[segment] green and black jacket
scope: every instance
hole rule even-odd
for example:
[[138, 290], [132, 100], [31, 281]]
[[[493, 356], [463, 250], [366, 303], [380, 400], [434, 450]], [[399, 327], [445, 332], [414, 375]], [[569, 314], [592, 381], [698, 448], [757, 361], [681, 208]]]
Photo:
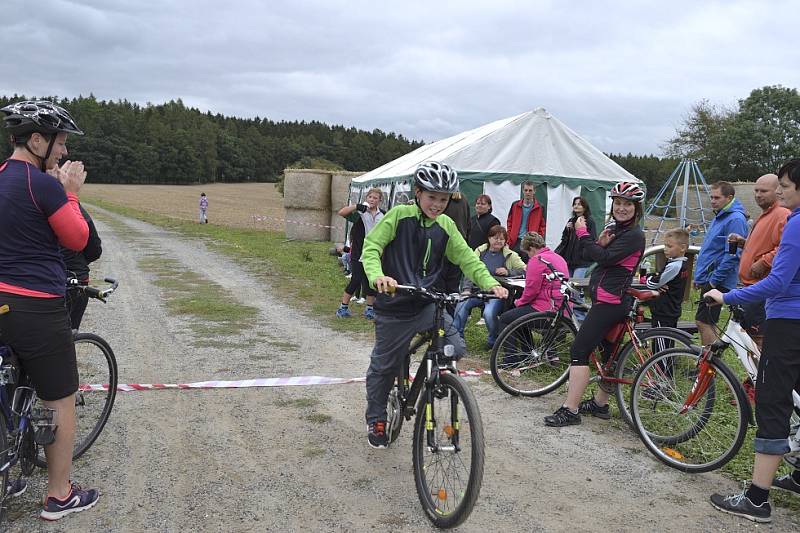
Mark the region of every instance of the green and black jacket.
[[[416, 205], [400, 205], [391, 209], [369, 233], [366, 238], [361, 258], [370, 286], [374, 287], [375, 279], [380, 276], [390, 276], [400, 284], [430, 288], [434, 287], [442, 272], [445, 257], [451, 262], [459, 266], [466, 276], [475, 281], [481, 289], [487, 290], [499, 284], [490, 274], [481, 260], [468, 246], [452, 219], [445, 215], [439, 215], [435, 220], [427, 218]], [[417, 314], [428, 302], [418, 300], [411, 295], [397, 294], [393, 296], [379, 294], [375, 303], [376, 310], [385, 314], [405, 317]]]

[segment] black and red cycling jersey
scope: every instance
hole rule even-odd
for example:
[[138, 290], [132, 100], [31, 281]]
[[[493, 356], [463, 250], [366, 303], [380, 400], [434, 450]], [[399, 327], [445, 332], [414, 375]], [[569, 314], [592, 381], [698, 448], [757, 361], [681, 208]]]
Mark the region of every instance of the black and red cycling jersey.
[[58, 245], [74, 250], [82, 250], [86, 245], [89, 232], [88, 226], [80, 211], [77, 196], [66, 192], [62, 184], [54, 177], [23, 161], [10, 159], [0, 164], [0, 291], [24, 296], [41, 297], [64, 297], [66, 284], [65, 266]]
[[614, 237], [606, 247], [601, 246], [593, 240], [585, 229], [578, 231], [581, 242], [582, 253], [584, 258], [597, 264], [590, 277], [589, 289], [592, 302], [599, 303], [618, 304], [622, 302], [625, 292], [631, 285], [634, 273], [645, 248], [645, 237], [643, 231], [632, 219], [629, 223], [615, 223], [610, 230]]

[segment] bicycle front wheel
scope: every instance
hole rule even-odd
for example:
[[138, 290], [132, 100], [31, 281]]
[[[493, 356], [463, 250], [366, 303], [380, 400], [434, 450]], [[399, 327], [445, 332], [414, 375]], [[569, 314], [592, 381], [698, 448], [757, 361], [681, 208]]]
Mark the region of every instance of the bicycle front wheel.
[[494, 346], [490, 362], [492, 376], [500, 388], [509, 394], [534, 397], [544, 395], [558, 388], [567, 380], [571, 361], [570, 348], [575, 338], [577, 331], [573, 323], [564, 317], [551, 312], [542, 312], [523, 316], [508, 325], [500, 334]]
[[[77, 333], [74, 340], [80, 387], [75, 396], [76, 414], [76, 432], [73, 459], [81, 457], [92, 445], [100, 435], [111, 413], [118, 383], [118, 373], [116, 360], [113, 351], [107, 342], [99, 336], [89, 333]], [[39, 467], [46, 468], [46, 458], [42, 449], [34, 460]], [[102, 389], [96, 388], [95, 385], [102, 385]]]
[[[637, 372], [645, 362], [654, 355], [667, 349], [676, 348], [690, 348], [693, 340], [692, 336], [682, 330], [666, 327], [655, 327], [636, 334], [637, 339], [631, 339], [622, 349], [618, 358], [616, 369], [614, 373], [616, 378], [632, 383]], [[630, 396], [631, 387], [626, 383], [616, 383], [615, 396], [620, 416], [629, 426], [634, 427], [630, 411]]]
[[[711, 360], [704, 376], [698, 376], [700, 352], [675, 347], [653, 356], [639, 370], [632, 385], [631, 412], [636, 430], [645, 446], [662, 462], [671, 467], [685, 472], [698, 473], [721, 468], [737, 454], [746, 436], [750, 414], [748, 400], [737, 378], [729, 368], [716, 358]], [[696, 381], [706, 381], [705, 390], [694, 391], [698, 397], [692, 402], [688, 401]]]
[[442, 373], [433, 391], [431, 403], [423, 396], [420, 401], [415, 422], [413, 441], [413, 459], [415, 483], [420, 501], [428, 517], [434, 525], [440, 528], [450, 528], [461, 524], [471, 513], [479, 494], [482, 482], [484, 466], [484, 438], [482, 422], [476, 399], [462, 378], [449, 373]]

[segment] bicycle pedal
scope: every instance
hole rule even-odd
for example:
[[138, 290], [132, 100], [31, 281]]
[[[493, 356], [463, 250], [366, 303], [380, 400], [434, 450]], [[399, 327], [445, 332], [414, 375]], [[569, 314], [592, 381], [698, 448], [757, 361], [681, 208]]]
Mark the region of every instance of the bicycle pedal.
[[35, 429], [34, 434], [34, 441], [37, 445], [46, 446], [52, 444], [55, 440], [55, 428], [47, 426], [49, 427], [39, 427]]

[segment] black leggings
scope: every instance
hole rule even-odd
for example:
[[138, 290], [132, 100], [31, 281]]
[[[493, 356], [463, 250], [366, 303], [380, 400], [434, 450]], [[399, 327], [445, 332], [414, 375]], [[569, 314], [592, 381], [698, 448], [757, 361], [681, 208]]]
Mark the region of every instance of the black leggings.
[[626, 299], [620, 304], [595, 303], [590, 309], [577, 334], [570, 353], [572, 366], [587, 366], [589, 361], [589, 355], [596, 347], [603, 345], [604, 350], [608, 348], [603, 342], [605, 337], [611, 328], [624, 320], [630, 308], [630, 302]]
[[346, 294], [355, 295], [359, 289], [362, 296], [373, 296], [377, 293], [369, 287], [365, 273], [360, 258], [354, 259], [351, 258], [351, 278], [345, 290]]

